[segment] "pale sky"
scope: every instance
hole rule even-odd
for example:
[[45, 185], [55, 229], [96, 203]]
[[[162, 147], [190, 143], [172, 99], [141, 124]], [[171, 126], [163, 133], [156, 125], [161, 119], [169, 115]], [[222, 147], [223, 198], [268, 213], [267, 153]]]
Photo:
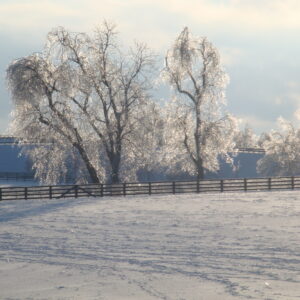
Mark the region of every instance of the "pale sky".
[[[10, 98], [5, 85], [5, 71], [9, 63], [14, 59], [26, 56], [42, 50], [46, 35], [53, 27], [62, 26], [72, 31], [90, 32], [105, 19], [116, 23], [122, 41], [126, 44], [136, 40], [144, 42], [162, 57], [184, 26], [188, 26], [194, 36], [205, 36], [219, 49], [224, 66], [230, 77], [230, 83], [227, 89], [228, 110], [241, 120], [243, 124], [248, 123], [257, 133], [268, 131], [276, 126], [276, 119], [281, 116], [294, 122], [299, 126], [300, 106], [300, 0], [134, 0], [0, 0], [0, 109], [0, 133], [5, 133], [8, 126], [11, 107]], [[160, 98], [165, 95], [155, 95]]]

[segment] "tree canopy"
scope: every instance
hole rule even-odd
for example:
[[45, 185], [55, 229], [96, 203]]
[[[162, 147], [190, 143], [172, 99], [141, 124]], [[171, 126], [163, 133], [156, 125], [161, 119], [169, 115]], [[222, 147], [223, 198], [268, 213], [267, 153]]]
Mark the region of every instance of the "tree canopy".
[[226, 111], [225, 90], [229, 80], [221, 64], [218, 51], [207, 38], [192, 37], [187, 27], [183, 29], [166, 55], [162, 77], [173, 88], [174, 98], [166, 104], [155, 102], [152, 97], [154, 73], [156, 69], [156, 57], [144, 44], [136, 43], [130, 49], [126, 49], [119, 41], [114, 25], [105, 22], [91, 35], [84, 33], [72, 33], [61, 27], [55, 29], [48, 33], [43, 52], [30, 55], [13, 61], [7, 69], [7, 79], [14, 105], [11, 132], [21, 138], [21, 142], [33, 141], [36, 146], [26, 150], [32, 161], [38, 178], [43, 182], [50, 184], [64, 181], [69, 175], [77, 182], [117, 182], [136, 179], [137, 170], [141, 168], [150, 172], [160, 167], [167, 168], [173, 172], [180, 170], [202, 179], [206, 170], [214, 172], [218, 170], [220, 156], [230, 162], [231, 158], [229, 154], [234, 148], [233, 138], [236, 130], [236, 119]]
[[13, 120], [11, 128], [13, 133], [25, 140], [32, 140], [41, 145], [29, 151], [39, 178], [44, 182], [53, 183], [67, 175], [67, 163], [72, 166], [77, 179], [96, 183], [106, 180], [114, 183], [134, 176], [134, 164], [132, 160], [135, 155], [132, 150], [139, 134], [140, 122], [140, 114], [151, 101], [149, 94], [151, 86], [151, 76], [154, 66], [154, 56], [145, 45], [137, 43], [132, 48], [125, 52], [119, 43], [114, 25], [105, 23], [95, 31], [94, 37], [84, 33], [72, 33], [61, 27], [53, 30], [48, 34], [46, 45], [42, 53], [35, 53], [27, 57], [13, 61], [7, 69], [7, 79], [14, 103]]
[[[234, 146], [232, 139], [234, 135], [236, 126], [235, 118], [228, 114], [225, 110], [226, 101], [225, 96], [225, 89], [229, 80], [227, 75], [221, 65], [218, 50], [205, 38], [198, 38], [191, 35], [188, 28], [184, 28], [175, 41], [172, 47], [168, 50], [165, 60], [164, 78], [172, 87], [174, 91], [174, 99], [168, 106], [168, 112], [169, 128], [168, 132], [172, 132], [167, 153], [171, 160], [175, 160], [186, 171], [200, 179], [204, 177], [205, 170], [213, 171], [217, 171], [219, 167], [219, 158], [221, 156], [230, 161], [228, 153], [232, 151]], [[178, 164], [172, 164], [178, 168]]]

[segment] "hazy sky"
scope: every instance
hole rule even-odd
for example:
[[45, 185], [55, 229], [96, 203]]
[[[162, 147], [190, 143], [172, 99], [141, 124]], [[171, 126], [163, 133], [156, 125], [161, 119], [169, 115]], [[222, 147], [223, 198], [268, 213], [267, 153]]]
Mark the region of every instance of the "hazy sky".
[[224, 66], [230, 77], [230, 84], [227, 90], [228, 109], [245, 123], [249, 124], [258, 133], [274, 128], [276, 120], [279, 116], [298, 122], [297, 116], [300, 116], [300, 0], [134, 0], [0, 0], [0, 73], [0, 133], [4, 133], [7, 128], [11, 109], [10, 98], [5, 86], [5, 71], [9, 63], [13, 60], [42, 50], [46, 35], [53, 27], [62, 26], [70, 30], [90, 32], [105, 19], [116, 23], [120, 36], [125, 44], [135, 40], [145, 42], [158, 53], [163, 55], [184, 26], [188, 26], [194, 35], [205, 36], [219, 49]]

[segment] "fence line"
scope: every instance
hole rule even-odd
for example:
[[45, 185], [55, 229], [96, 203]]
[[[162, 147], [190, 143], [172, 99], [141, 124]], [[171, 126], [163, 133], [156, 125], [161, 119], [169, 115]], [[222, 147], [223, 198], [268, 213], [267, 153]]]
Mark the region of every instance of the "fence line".
[[188, 181], [152, 182], [109, 184], [66, 185], [44, 186], [16, 187], [4, 187], [0, 188], [0, 200], [18, 200], [63, 198], [91, 197], [118, 196], [143, 195], [168, 194], [191, 193], [229, 192], [236, 192], [282, 190], [291, 190], [300, 189], [300, 177], [274, 177], [272, 178], [254, 178], [232, 179]]

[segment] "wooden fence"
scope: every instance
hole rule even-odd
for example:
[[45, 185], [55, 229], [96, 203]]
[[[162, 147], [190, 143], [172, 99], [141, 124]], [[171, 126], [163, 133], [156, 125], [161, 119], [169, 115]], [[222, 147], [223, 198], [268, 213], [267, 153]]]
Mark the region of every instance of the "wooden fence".
[[289, 190], [300, 189], [300, 177], [274, 177], [272, 178], [230, 179], [191, 181], [154, 182], [136, 183], [104, 184], [72, 185], [48, 186], [14, 187], [4, 187], [0, 188], [0, 200], [17, 200], [66, 198], [69, 197], [75, 198], [80, 197], [93, 197], [116, 196], [139, 195], [171, 194], [190, 193], [232, 192], [251, 191]]

